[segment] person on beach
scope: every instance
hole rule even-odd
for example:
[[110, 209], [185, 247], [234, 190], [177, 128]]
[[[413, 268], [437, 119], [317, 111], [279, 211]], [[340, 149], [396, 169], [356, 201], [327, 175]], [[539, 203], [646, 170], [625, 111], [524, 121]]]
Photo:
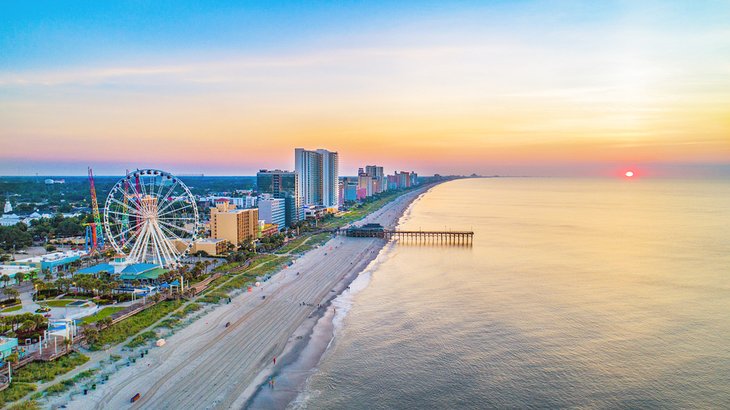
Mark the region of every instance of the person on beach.
[[273, 359], [273, 364], [276, 365], [276, 356], [274, 356]]

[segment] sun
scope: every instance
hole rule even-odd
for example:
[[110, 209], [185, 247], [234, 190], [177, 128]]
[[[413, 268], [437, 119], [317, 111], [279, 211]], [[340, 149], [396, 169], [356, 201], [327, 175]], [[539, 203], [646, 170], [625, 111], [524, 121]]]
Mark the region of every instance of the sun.
[[625, 174], [626, 177], [630, 177], [629, 178], [634, 176], [634, 172], [630, 170], [628, 171], [626, 171]]

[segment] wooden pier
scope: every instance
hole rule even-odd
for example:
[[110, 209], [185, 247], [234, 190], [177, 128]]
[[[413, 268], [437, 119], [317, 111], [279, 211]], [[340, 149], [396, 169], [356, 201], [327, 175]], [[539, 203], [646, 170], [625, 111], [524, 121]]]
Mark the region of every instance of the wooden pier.
[[430, 245], [442, 245], [473, 246], [474, 231], [434, 231], [385, 229], [381, 227], [371, 226], [338, 229], [334, 231], [334, 235], [342, 235], [350, 237], [374, 237], [383, 238], [387, 240], [395, 239], [399, 242], [404, 243]]

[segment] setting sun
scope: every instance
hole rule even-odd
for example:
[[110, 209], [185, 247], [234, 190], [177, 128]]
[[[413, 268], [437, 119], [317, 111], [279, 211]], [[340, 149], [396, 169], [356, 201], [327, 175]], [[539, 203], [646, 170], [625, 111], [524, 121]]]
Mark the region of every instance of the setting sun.
[[634, 172], [632, 171], [626, 171], [625, 174], [626, 177], [632, 177], [634, 176]]

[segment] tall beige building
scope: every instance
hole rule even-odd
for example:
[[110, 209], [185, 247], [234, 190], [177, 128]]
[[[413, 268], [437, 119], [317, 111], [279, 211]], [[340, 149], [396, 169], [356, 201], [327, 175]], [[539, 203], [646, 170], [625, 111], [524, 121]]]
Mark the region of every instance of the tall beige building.
[[211, 209], [210, 222], [211, 238], [220, 239], [224, 239], [236, 246], [237, 246], [249, 240], [255, 240], [258, 235], [258, 208], [246, 209], [236, 209], [235, 205], [226, 201], [222, 201], [217, 203], [215, 207]]

